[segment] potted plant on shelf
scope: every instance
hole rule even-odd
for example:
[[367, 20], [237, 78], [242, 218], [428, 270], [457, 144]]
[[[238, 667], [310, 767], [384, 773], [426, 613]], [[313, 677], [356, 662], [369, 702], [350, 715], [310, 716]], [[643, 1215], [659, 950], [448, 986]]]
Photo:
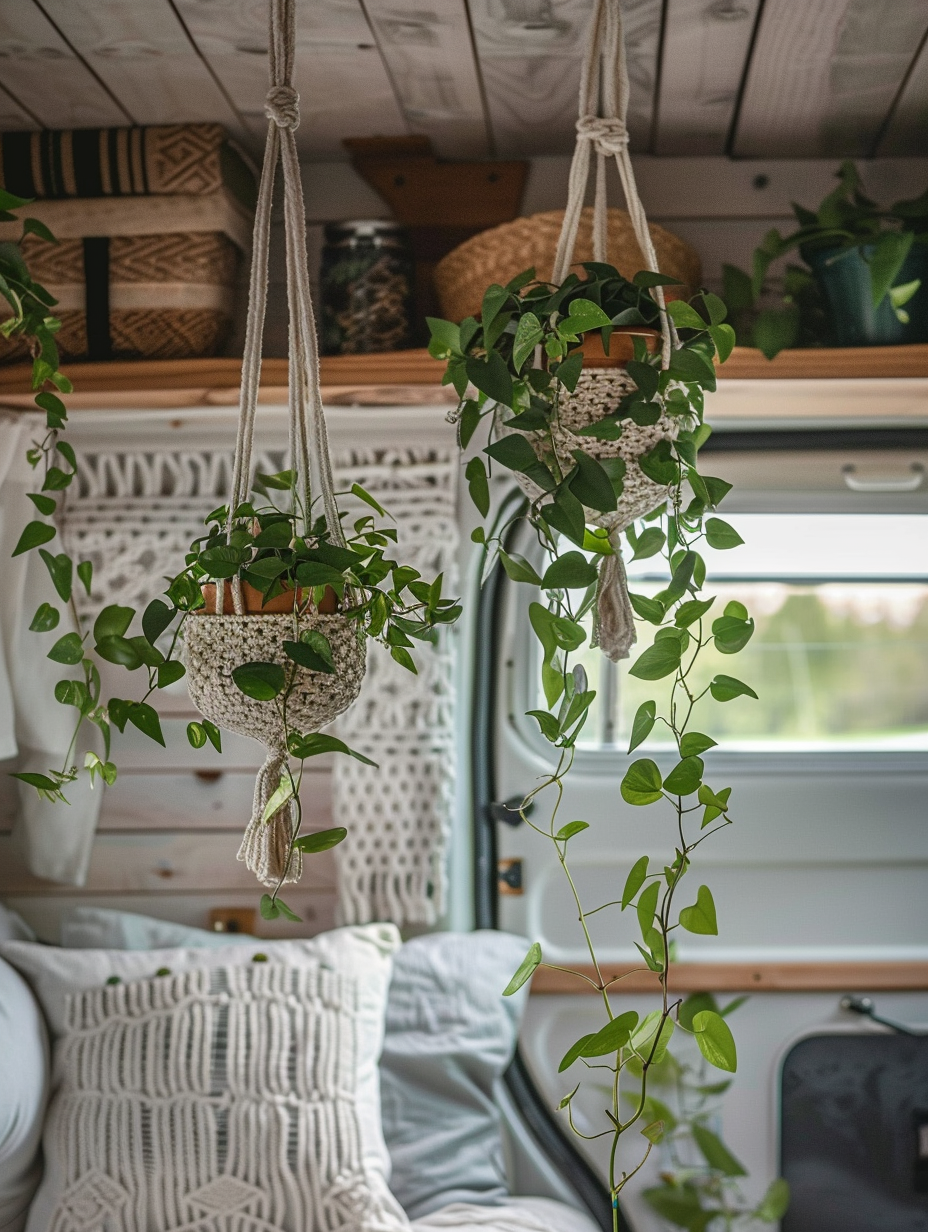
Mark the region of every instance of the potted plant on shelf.
[[[442, 594], [442, 578], [427, 580], [389, 555], [397, 532], [375, 520], [388, 514], [358, 483], [347, 494], [334, 491], [319, 385], [318, 356], [306, 268], [304, 213], [294, 132], [299, 119], [286, 48], [295, 42], [293, 0], [271, 0], [270, 125], [257, 205], [235, 468], [228, 504], [210, 514], [163, 597], [151, 600], [134, 634], [135, 609], [115, 604], [102, 608], [90, 629], [84, 627], [72, 599], [75, 579], [91, 593], [93, 564], [45, 549], [57, 536], [55, 517], [79, 470], [75, 451], [63, 438], [68, 416], [61, 396], [72, 388], [58, 368], [52, 297], [30, 279], [17, 245], [0, 245], [0, 289], [13, 313], [0, 327], [7, 336], [20, 336], [31, 345], [36, 406], [45, 413], [45, 431], [27, 455], [40, 480], [30, 498], [38, 516], [26, 524], [13, 555], [38, 550], [74, 626], [55, 640], [47, 655], [70, 670], [55, 688], [55, 700], [77, 710], [73, 739], [62, 769], [16, 775], [48, 799], [65, 800], [64, 790], [82, 771], [111, 785], [118, 774], [111, 756], [111, 731], [132, 725], [162, 746], [165, 741], [151, 695], [184, 677], [204, 719], [187, 726], [191, 745], [221, 747], [221, 726], [264, 741], [269, 754], [257, 778], [253, 813], [239, 855], [270, 890], [261, 900], [263, 918], [296, 918], [279, 896], [280, 886], [300, 876], [302, 855], [334, 846], [346, 836], [343, 827], [301, 835], [300, 787], [305, 759], [333, 751], [367, 760], [319, 729], [348, 708], [360, 690], [369, 639], [383, 643], [400, 666], [415, 672], [412, 646], [458, 618], [461, 608]], [[289, 411], [292, 468], [275, 475], [259, 475], [252, 490], [251, 464], [266, 298], [271, 203], [277, 158], [282, 155], [288, 255], [288, 300], [292, 313]], [[101, 696], [101, 660], [140, 673], [146, 683], [138, 699]], [[46, 601], [36, 612], [30, 628], [47, 635], [63, 620], [60, 607]], [[71, 763], [79, 738], [89, 728], [98, 730], [102, 749], [87, 751], [82, 768]], [[349, 525], [339, 502], [348, 495], [368, 508]], [[0, 210], [11, 211], [29, 203], [0, 193]], [[23, 230], [54, 240], [42, 225], [27, 219]]]
[[[839, 184], [814, 211], [793, 204], [799, 228], [785, 237], [772, 228], [754, 252], [751, 275], [731, 265], [724, 266], [725, 297], [740, 337], [772, 358], [782, 349], [794, 346], [858, 346], [928, 342], [928, 190], [919, 197], [882, 207], [866, 195], [855, 164], [846, 160], [837, 173]], [[782, 307], [760, 307], [771, 262], [795, 250], [806, 264], [786, 268]]]

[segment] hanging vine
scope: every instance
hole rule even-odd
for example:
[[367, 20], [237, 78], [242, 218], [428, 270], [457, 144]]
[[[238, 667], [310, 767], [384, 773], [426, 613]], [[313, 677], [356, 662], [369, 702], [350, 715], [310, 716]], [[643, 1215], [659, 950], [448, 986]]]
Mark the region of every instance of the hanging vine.
[[[709, 936], [719, 931], [711, 888], [701, 883], [680, 902], [702, 845], [733, 823], [730, 788], [715, 782], [703, 757], [717, 742], [697, 726], [705, 699], [725, 703], [757, 695], [737, 677], [719, 673], [699, 690], [692, 681], [701, 652], [710, 644], [727, 656], [744, 648], [755, 628], [744, 605], [731, 601], [720, 612], [713, 597], [703, 597], [707, 566], [698, 548], [731, 549], [743, 542], [733, 527], [714, 514], [731, 485], [701, 470], [698, 453], [711, 433], [704, 421], [704, 395], [715, 388], [714, 359], [725, 360], [735, 342], [723, 302], [710, 292], [666, 305], [679, 340], [665, 367], [641, 335], [633, 339], [635, 358], [626, 365], [632, 389], [580, 432], [581, 440], [614, 441], [642, 426], [667, 421], [671, 429], [633, 462], [662, 492], [659, 507], [624, 530], [634, 560], [663, 554], [669, 581], [656, 595], [629, 594], [637, 626], [650, 626], [654, 637], [628, 670], [658, 687], [635, 714], [628, 751], [638, 750], [657, 728], [672, 740], [677, 760], [666, 774], [652, 757], [636, 757], [619, 785], [624, 802], [635, 807], [659, 807], [667, 812], [674, 857], [666, 864], [642, 853], [610, 902], [587, 904], [571, 871], [570, 855], [590, 823], [562, 817], [564, 790], [595, 695], [574, 656], [589, 642], [588, 619], [596, 608], [602, 562], [615, 554], [616, 536], [590, 518], [618, 516], [630, 464], [575, 447], [563, 466], [563, 419], [584, 368], [583, 346], [595, 330], [608, 356], [613, 333], [654, 325], [663, 312], [651, 289], [676, 282], [646, 270], [630, 281], [602, 262], [587, 263], [558, 286], [535, 281], [533, 271], [487, 291], [480, 320], [431, 321], [432, 354], [447, 361], [446, 376], [461, 396], [457, 414], [461, 447], [469, 445], [482, 421], [493, 420], [490, 443], [481, 451], [490, 463], [531, 481], [537, 494], [503, 524], [473, 534], [500, 562], [510, 579], [541, 595], [529, 601], [528, 620], [539, 645], [545, 706], [527, 711], [552, 749], [555, 764], [523, 801], [520, 812], [525, 824], [552, 844], [573, 901], [592, 975], [546, 963], [540, 944], [534, 943], [505, 991], [511, 996], [542, 966], [568, 972], [598, 993], [604, 1024], [574, 1041], [559, 1065], [559, 1073], [583, 1066], [583, 1075], [559, 1105], [577, 1134], [571, 1106], [582, 1084], [606, 1069], [612, 1074], [604, 1127], [588, 1137], [610, 1139], [609, 1185], [617, 1221], [619, 1195], [665, 1132], [660, 1119], [647, 1121], [649, 1072], [663, 1061], [675, 1030], [691, 1035], [708, 1063], [728, 1073], [736, 1070], [736, 1043], [722, 1014], [708, 1004], [690, 1016], [669, 989], [673, 939], [678, 930]], [[621, 978], [607, 975], [591, 935], [590, 919], [604, 911], [634, 919], [643, 969], [653, 974], [661, 1006], [641, 1019], [632, 1009], [616, 1014], [610, 995], [621, 990]], [[480, 454], [465, 467], [472, 498], [484, 518], [490, 513], [489, 474]], [[542, 568], [506, 548], [513, 525], [527, 521], [545, 563]], [[618, 1144], [635, 1128], [647, 1141], [640, 1161], [632, 1171], [619, 1168]], [[622, 1099], [632, 1090], [635, 1097], [630, 1111]]]

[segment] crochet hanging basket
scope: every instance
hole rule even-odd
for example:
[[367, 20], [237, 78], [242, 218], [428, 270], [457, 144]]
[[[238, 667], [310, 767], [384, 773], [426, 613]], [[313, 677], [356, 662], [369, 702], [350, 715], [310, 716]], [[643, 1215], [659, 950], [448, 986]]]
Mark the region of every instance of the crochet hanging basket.
[[[457, 322], [470, 315], [479, 315], [483, 293], [491, 283], [503, 284], [526, 269], [534, 267], [538, 278], [544, 281], [551, 280], [559, 235], [564, 221], [564, 210], [556, 210], [520, 218], [483, 232], [467, 240], [444, 257], [434, 270], [434, 281], [444, 317]], [[661, 272], [680, 279], [684, 286], [667, 288], [667, 299], [691, 296], [701, 283], [701, 263], [698, 253], [682, 239], [657, 224], [651, 224], [649, 228]], [[628, 279], [647, 266], [627, 211], [610, 207], [607, 218], [607, 259]], [[576, 263], [594, 260], [592, 236], [593, 210], [589, 207], [582, 211], [573, 259]]]
[[[611, 534], [620, 532], [636, 520], [658, 508], [667, 498], [668, 488], [653, 482], [640, 468], [638, 460], [662, 440], [673, 440], [678, 427], [664, 415], [653, 425], [639, 426], [625, 419], [619, 440], [610, 441], [579, 435], [580, 431], [613, 413], [624, 396], [636, 387], [622, 365], [632, 355], [631, 334], [616, 331], [612, 337], [608, 360], [603, 354], [597, 335], [583, 344], [583, 351], [593, 364], [582, 369], [574, 393], [563, 393], [559, 402], [556, 422], [552, 432], [554, 453], [561, 472], [569, 471], [574, 464], [573, 450], [580, 449], [596, 460], [621, 458], [626, 465], [622, 494], [618, 498], [616, 511], [607, 514], [585, 507], [586, 522], [606, 528]], [[526, 434], [540, 460], [547, 461], [553, 445], [543, 433]], [[542, 490], [523, 474], [515, 474], [519, 486], [534, 501], [544, 494]], [[497, 433], [510, 434], [498, 411], [496, 418]], [[650, 346], [658, 340], [654, 330], [646, 334]], [[596, 358], [610, 366], [596, 366]]]
[[[291, 614], [253, 615], [189, 615], [185, 625], [188, 694], [202, 715], [223, 728], [259, 740], [266, 745], [269, 754], [256, 779], [253, 813], [238, 855], [266, 886], [299, 880], [302, 870], [300, 852], [290, 852], [291, 805], [280, 810], [270, 825], [263, 820], [266, 804], [278, 787], [287, 755], [285, 730], [278, 701], [258, 701], [246, 696], [233, 681], [232, 672], [244, 663], [275, 663], [295, 674], [286, 699], [287, 728], [306, 734], [315, 732], [338, 717], [358, 698], [366, 666], [366, 642], [355, 624], [342, 615], [311, 612], [296, 618]], [[328, 674], [296, 667], [286, 655], [283, 644], [309, 628], [324, 634], [331, 647], [334, 671]]]
[[[633, 614], [628, 596], [619, 534], [634, 521], [654, 511], [667, 500], [669, 489], [644, 475], [638, 460], [663, 440], [674, 440], [679, 426], [664, 415], [653, 425], [641, 426], [625, 419], [619, 440], [607, 441], [579, 434], [581, 430], [614, 412], [623, 396], [635, 388], [635, 383], [620, 364], [631, 355], [630, 335], [615, 332], [607, 359], [597, 343], [585, 342], [584, 352], [598, 351], [600, 362], [611, 366], [584, 366], [574, 392], [562, 394], [552, 434], [555, 458], [563, 474], [575, 464], [572, 451], [578, 448], [597, 460], [620, 457], [627, 466], [616, 510], [608, 513], [584, 507], [585, 522], [606, 528], [614, 555], [603, 557], [600, 566], [597, 602], [594, 614], [593, 642], [614, 662], [627, 657], [636, 639]], [[526, 434], [539, 459], [548, 462], [553, 444], [543, 433]], [[518, 484], [532, 502], [544, 498], [546, 493], [523, 474], [514, 475]], [[498, 435], [509, 435], [501, 407], [495, 415], [495, 429]]]

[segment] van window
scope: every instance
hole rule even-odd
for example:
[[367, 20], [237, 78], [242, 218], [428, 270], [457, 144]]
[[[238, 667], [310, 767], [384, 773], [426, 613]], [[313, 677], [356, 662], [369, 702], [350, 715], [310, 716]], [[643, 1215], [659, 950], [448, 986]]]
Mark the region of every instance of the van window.
[[[706, 594], [717, 596], [706, 626], [733, 599], [744, 604], [756, 621], [756, 633], [747, 647], [735, 656], [722, 655], [711, 645], [701, 651], [693, 676], [696, 692], [701, 692], [716, 673], [731, 674], [751, 685], [760, 697], [723, 706], [706, 699], [706, 726], [728, 751], [928, 751], [928, 537], [923, 513], [874, 514], [864, 513], [740, 513], [725, 516], [746, 542], [729, 552], [704, 548], [708, 576]], [[598, 694], [580, 746], [589, 750], [625, 750], [637, 706], [654, 696], [655, 683], [630, 677], [627, 664], [613, 665], [590, 647], [581, 659]], [[668, 581], [661, 557], [627, 563], [630, 590], [646, 595], [658, 592]], [[637, 622], [639, 641], [632, 658], [652, 641], [653, 626]], [[535, 682], [539, 679], [538, 660], [525, 664]], [[649, 747], [660, 749], [660, 728], [656, 728]], [[699, 703], [693, 721], [699, 730]]]

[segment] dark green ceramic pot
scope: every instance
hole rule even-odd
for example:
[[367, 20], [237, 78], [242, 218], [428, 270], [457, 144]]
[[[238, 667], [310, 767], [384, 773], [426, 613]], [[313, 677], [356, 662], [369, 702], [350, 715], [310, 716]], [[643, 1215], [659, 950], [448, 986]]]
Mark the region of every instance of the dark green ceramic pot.
[[918, 279], [922, 283], [916, 294], [903, 307], [909, 318], [906, 324], [897, 318], [887, 295], [875, 309], [872, 301], [870, 271], [866, 258], [873, 251], [870, 244], [848, 249], [803, 250], [802, 256], [813, 271], [827, 306], [831, 327], [830, 343], [839, 347], [873, 346], [924, 342], [928, 341], [928, 245], [915, 243], [910, 251], [895, 281], [897, 287]]

